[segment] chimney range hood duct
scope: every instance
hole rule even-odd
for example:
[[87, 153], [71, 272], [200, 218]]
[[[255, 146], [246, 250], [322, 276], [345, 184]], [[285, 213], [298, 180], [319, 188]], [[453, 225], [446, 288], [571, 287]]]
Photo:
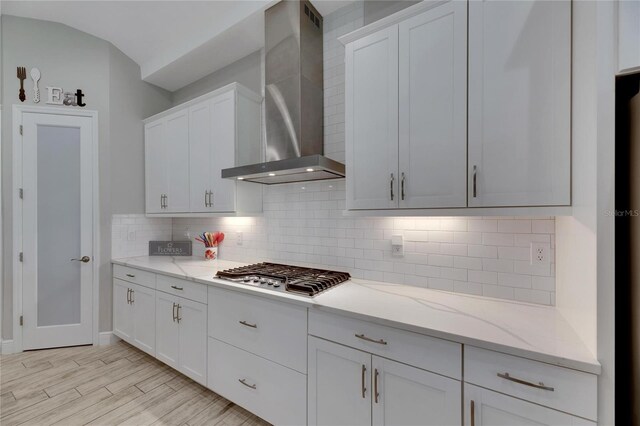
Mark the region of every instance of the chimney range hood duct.
[[274, 184], [340, 178], [345, 176], [345, 165], [322, 156], [324, 139], [323, 130], [323, 18], [308, 1], [283, 0], [265, 11], [265, 93], [266, 139], [265, 162], [222, 170], [222, 177], [266, 184]]

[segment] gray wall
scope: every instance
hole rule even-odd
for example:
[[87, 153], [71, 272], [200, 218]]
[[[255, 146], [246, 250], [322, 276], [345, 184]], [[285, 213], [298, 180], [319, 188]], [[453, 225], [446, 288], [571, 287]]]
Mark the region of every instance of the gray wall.
[[377, 0], [373, 1], [364, 1], [364, 25], [367, 25], [371, 23], [419, 2], [422, 0], [398, 0], [394, 1], [388, 0]]
[[257, 93], [261, 93], [262, 84], [261, 69], [261, 51], [257, 51], [249, 55], [188, 85], [183, 88], [173, 92], [173, 104], [177, 105], [233, 82], [237, 82], [243, 85]]
[[[112, 189], [118, 211], [143, 211], [138, 199], [144, 196], [142, 179], [139, 170], [129, 170], [132, 164], [143, 164], [142, 148], [143, 142], [139, 117], [166, 109], [170, 104], [170, 94], [140, 81], [140, 69], [108, 42], [61, 24], [6, 15], [2, 15], [2, 148], [3, 243], [4, 269], [2, 338], [12, 338], [12, 207], [12, 104], [21, 104], [17, 98], [18, 81], [15, 77], [16, 66], [38, 67], [42, 74], [40, 85], [42, 93], [41, 105], [45, 105], [45, 86], [55, 86], [71, 89], [82, 88], [86, 95], [86, 109], [99, 111], [99, 154], [101, 255], [100, 276], [100, 331], [111, 330], [111, 270], [110, 266], [111, 240]], [[27, 101], [23, 104], [31, 104], [31, 83], [26, 83]], [[130, 182], [127, 178], [110, 180], [115, 173], [129, 176]], [[112, 143], [113, 137], [118, 138], [117, 143]], [[112, 110], [116, 118], [111, 120]]]

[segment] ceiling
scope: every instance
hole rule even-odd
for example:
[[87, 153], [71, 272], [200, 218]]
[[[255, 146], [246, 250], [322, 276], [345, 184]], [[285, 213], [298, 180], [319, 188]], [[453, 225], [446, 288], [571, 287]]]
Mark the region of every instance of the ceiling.
[[[264, 10], [279, 0], [155, 1], [14, 1], [2, 0], [2, 14], [18, 16], [62, 23], [110, 42], [140, 65], [142, 79], [172, 92], [263, 47], [264, 41]], [[313, 4], [324, 16], [352, 2], [340, 0], [314, 0]]]

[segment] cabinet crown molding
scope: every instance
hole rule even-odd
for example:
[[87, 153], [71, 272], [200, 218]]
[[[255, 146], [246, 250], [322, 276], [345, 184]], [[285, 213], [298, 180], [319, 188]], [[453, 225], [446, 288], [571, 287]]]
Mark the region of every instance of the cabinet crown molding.
[[338, 40], [344, 45], [376, 32], [387, 27], [400, 23], [408, 18], [430, 9], [434, 8], [450, 1], [456, 1], [454, 0], [424, 0], [414, 5], [406, 8], [393, 14], [373, 22], [356, 30], [339, 37]]
[[143, 120], [143, 124], [146, 124], [184, 109], [220, 95], [227, 92], [236, 90], [235, 91], [256, 102], [262, 102], [262, 97], [246, 87], [236, 82], [233, 82], [207, 93], [185, 102], [147, 118]]

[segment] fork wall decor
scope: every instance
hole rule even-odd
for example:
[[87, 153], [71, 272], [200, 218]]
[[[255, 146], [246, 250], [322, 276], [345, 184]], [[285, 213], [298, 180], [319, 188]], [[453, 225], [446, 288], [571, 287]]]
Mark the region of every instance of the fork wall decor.
[[24, 88], [24, 81], [26, 78], [26, 68], [24, 67], [17, 67], [17, 77], [20, 81], [19, 98], [20, 101], [23, 102], [26, 100], [26, 96]]

